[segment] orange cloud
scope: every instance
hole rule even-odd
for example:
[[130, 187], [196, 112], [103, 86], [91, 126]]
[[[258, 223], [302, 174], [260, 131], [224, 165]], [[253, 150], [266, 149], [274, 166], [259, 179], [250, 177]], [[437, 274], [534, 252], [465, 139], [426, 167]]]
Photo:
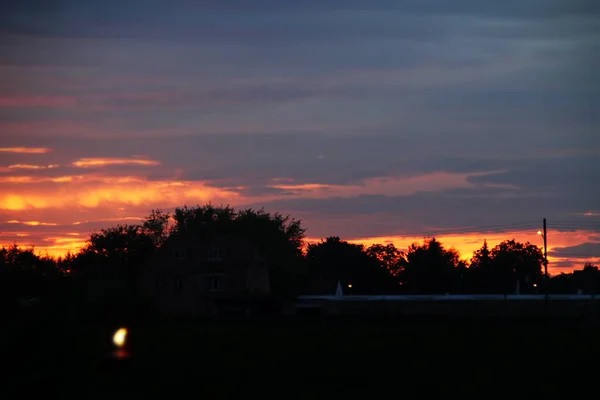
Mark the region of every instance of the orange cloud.
[[82, 180], [86, 177], [82, 176], [73, 176], [51, 177], [46, 177], [24, 176], [0, 176], [0, 182], [4, 183], [23, 184], [37, 183], [48, 182], [53, 182], [60, 183], [71, 182], [79, 178]]
[[12, 224], [19, 224], [31, 226], [56, 226], [59, 224], [53, 223], [48, 223], [36, 221], [25, 221], [13, 220], [9, 220], [11, 221], [7, 221], [7, 223]]
[[48, 153], [52, 150], [48, 148], [41, 148], [19, 147], [7, 147], [5, 148], [0, 148], [0, 152], [16, 153], [25, 154], [44, 154]]
[[32, 170], [49, 169], [56, 168], [60, 166], [56, 164], [45, 165], [41, 165], [23, 164], [13, 164], [15, 165], [10, 165], [9, 164], [8, 169], [25, 169]]
[[0, 182], [18, 184], [25, 184], [51, 182], [56, 183], [100, 183], [113, 185], [117, 184], [140, 183], [145, 181], [141, 178], [133, 176], [107, 176], [90, 174], [92, 175], [71, 175], [54, 177], [20, 176], [0, 176]]
[[[35, 245], [37, 249], [52, 255], [63, 255], [69, 251], [76, 251], [84, 244], [90, 232], [79, 228], [85, 222], [72, 222], [91, 218], [94, 222], [105, 222], [108, 227], [113, 222], [126, 220], [139, 221], [136, 210], [146, 212], [155, 207], [166, 208], [188, 204], [201, 204], [211, 201], [216, 204], [248, 204], [286, 198], [290, 196], [245, 197], [237, 192], [240, 188], [226, 190], [209, 186], [201, 181], [150, 181], [140, 176], [120, 175], [116, 176], [95, 173], [52, 177], [38, 176], [2, 176], [0, 182], [7, 184], [0, 186], [0, 210], [11, 210], [11, 223], [31, 227], [31, 236], [17, 236], [26, 238], [30, 242], [22, 245]], [[400, 178], [373, 178], [356, 185], [296, 184], [291, 179], [281, 178], [273, 181], [273, 187], [294, 192], [294, 198], [314, 198], [349, 197], [363, 194], [406, 195], [421, 191], [438, 191], [451, 188], [467, 188], [473, 186], [468, 178], [477, 174], [465, 174], [438, 172], [424, 175]], [[438, 235], [439, 239], [448, 247], [455, 247], [468, 259], [487, 237], [490, 246], [510, 238], [542, 245], [541, 240], [534, 229], [530, 232], [511, 232], [496, 234]], [[125, 158], [83, 158], [73, 163], [75, 167], [86, 168], [119, 165], [158, 165], [160, 162], [140, 157]], [[588, 241], [589, 232], [559, 232], [549, 231], [549, 248], [573, 246]], [[423, 241], [421, 237], [391, 237], [354, 238], [350, 241], [367, 244], [391, 242], [400, 248], [406, 248], [410, 243]], [[53, 226], [57, 224], [39, 221], [47, 218], [43, 215], [49, 215], [48, 219], [69, 225], [65, 232], [52, 232], [52, 236], [45, 237], [39, 226]], [[16, 163], [14, 169], [34, 170], [45, 168]], [[550, 257], [550, 268], [552, 272], [560, 270], [553, 267], [553, 263], [569, 261]], [[17, 233], [28, 234], [24, 232], [12, 232], [14, 238]], [[53, 185], [39, 185], [50, 181]], [[581, 267], [580, 261], [572, 266]], [[69, 216], [59, 217], [59, 212]], [[27, 230], [22, 227], [19, 231]]]
[[[201, 182], [193, 182], [147, 181], [140, 178], [119, 177], [115, 178], [99, 178], [93, 185], [85, 177], [81, 180], [63, 180], [69, 185], [62, 185], [42, 193], [36, 187], [29, 187], [13, 192], [0, 192], [0, 209], [19, 211], [30, 209], [59, 208], [71, 208], [76, 207], [95, 208], [108, 203], [116, 209], [123, 205], [134, 206], [144, 205], [150, 208], [154, 205], [166, 206], [173, 206], [188, 203], [201, 203], [211, 201], [230, 203], [241, 198], [238, 193], [214, 188], [207, 186]], [[31, 179], [27, 184], [35, 181]]]
[[128, 159], [118, 158], [83, 158], [73, 163], [71, 165], [82, 168], [102, 167], [114, 165], [137, 165], [150, 166], [159, 165], [161, 164], [157, 161], [147, 159], [135, 158]]

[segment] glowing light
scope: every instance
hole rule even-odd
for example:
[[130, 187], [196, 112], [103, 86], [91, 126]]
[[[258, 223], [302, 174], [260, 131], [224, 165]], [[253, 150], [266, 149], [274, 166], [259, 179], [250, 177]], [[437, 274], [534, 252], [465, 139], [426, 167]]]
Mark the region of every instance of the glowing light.
[[121, 348], [125, 347], [128, 331], [126, 328], [120, 328], [114, 333], [113, 338], [113, 343], [116, 347]]
[[352, 284], [348, 284], [348, 288], [352, 288]]
[[537, 234], [541, 236], [542, 235], [543, 235], [542, 231], [538, 230], [537, 233]]

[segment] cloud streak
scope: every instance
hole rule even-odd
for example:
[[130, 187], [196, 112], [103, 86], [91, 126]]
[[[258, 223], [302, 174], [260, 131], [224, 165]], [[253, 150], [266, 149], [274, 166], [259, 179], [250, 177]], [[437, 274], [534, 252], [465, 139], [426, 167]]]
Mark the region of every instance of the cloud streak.
[[110, 166], [119, 165], [132, 165], [153, 166], [161, 164], [157, 161], [152, 160], [137, 158], [126, 159], [112, 158], [84, 158], [79, 160], [72, 163], [73, 166], [81, 168], [94, 168]]
[[60, 166], [56, 164], [44, 165], [24, 164], [13, 164], [15, 165], [10, 165], [9, 164], [8, 169], [19, 169], [32, 170], [49, 169], [56, 168]]
[[[0, 155], [0, 221], [40, 221], [58, 226], [2, 224], [2, 238], [22, 239], [58, 254], [96, 229], [146, 215], [152, 207], [168, 208], [207, 202], [267, 208], [303, 218], [311, 237], [335, 235], [353, 239], [415, 238], [436, 233], [467, 253], [486, 236], [498, 241], [503, 234], [526, 238], [546, 217], [552, 230], [551, 249], [589, 244], [598, 232], [598, 184], [600, 149], [595, 132], [600, 129], [600, 117], [593, 111], [600, 92], [599, 5], [595, 2], [528, 0], [498, 2], [421, 0], [359, 2], [355, 0], [195, 2], [180, 0], [166, 6], [159, 1], [99, 2], [22, 0], [7, 3], [0, 14]], [[572, 266], [584, 259], [560, 258], [556, 253], [553, 263]]]
[[8, 153], [27, 154], [44, 154], [48, 153], [52, 150], [48, 148], [42, 148], [20, 147], [0, 147], [0, 152]]

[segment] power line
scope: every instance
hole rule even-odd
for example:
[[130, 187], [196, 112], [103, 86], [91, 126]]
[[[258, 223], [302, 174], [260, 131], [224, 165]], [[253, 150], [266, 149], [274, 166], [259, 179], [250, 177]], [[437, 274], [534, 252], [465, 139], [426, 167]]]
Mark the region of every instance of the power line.
[[494, 225], [475, 227], [449, 228], [444, 228], [425, 230], [418, 232], [411, 232], [396, 234], [393, 236], [401, 236], [410, 237], [421, 236], [430, 237], [436, 235], [444, 236], [451, 235], [465, 234], [502, 233], [530, 230], [534, 233], [540, 228], [540, 223], [513, 223], [515, 224]]

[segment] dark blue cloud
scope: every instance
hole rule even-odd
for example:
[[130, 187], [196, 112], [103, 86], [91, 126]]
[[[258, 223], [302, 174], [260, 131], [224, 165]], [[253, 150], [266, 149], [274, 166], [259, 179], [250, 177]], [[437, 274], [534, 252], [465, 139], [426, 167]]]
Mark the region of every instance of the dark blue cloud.
[[442, 192], [426, 192], [405, 196], [360, 196], [344, 198], [314, 199], [293, 199], [279, 200], [260, 204], [268, 209], [281, 210], [309, 221], [311, 225], [311, 235], [322, 236], [334, 233], [328, 227], [329, 221], [344, 220], [343, 230], [346, 237], [360, 237], [394, 235], [421, 236], [476, 233], [485, 230], [490, 233], [497, 233], [528, 230], [534, 232], [541, 228], [542, 218], [547, 218], [552, 229], [569, 232], [581, 229], [600, 232], [600, 225], [589, 224], [589, 218], [574, 213], [577, 206], [568, 196], [559, 197], [547, 202], [543, 195], [525, 194], [513, 190], [494, 188], [454, 189]]
[[575, 246], [554, 248], [553, 250], [549, 252], [549, 255], [556, 257], [567, 258], [584, 259], [588, 259], [592, 257], [600, 257], [600, 243], [596, 242], [586, 242]]
[[[126, 157], [141, 153], [164, 163], [160, 170], [118, 169], [124, 173], [139, 173], [153, 180], [171, 178], [208, 181], [216, 187], [245, 186], [244, 195], [260, 196], [290, 194], [270, 187], [273, 178], [292, 178], [295, 183], [356, 184], [377, 176], [409, 177], [441, 171], [459, 173], [486, 172], [490, 174], [471, 178], [472, 188], [447, 192], [419, 193], [408, 196], [358, 196], [354, 198], [322, 200], [290, 199], [269, 204], [268, 208], [307, 215], [339, 215], [388, 213], [389, 219], [365, 228], [364, 223], [349, 224], [347, 235], [375, 235], [435, 227], [484, 226], [544, 217], [570, 219], [576, 213], [597, 210], [598, 140], [599, 116], [594, 112], [598, 99], [600, 2], [555, 0], [360, 1], [356, 0], [256, 1], [48, 1], [21, 0], [1, 3], [0, 20], [0, 92], [13, 96], [62, 96], [74, 100], [75, 107], [0, 107], [1, 146], [48, 146], [56, 149], [53, 153], [26, 158], [32, 162], [66, 164], [82, 157]], [[7, 154], [2, 163], [22, 162], [23, 158]], [[75, 172], [67, 168], [40, 172], [58, 174]]]
[[[595, 15], [600, 11], [599, 5], [592, 1], [536, 0], [505, 1], [501, 3], [472, 0], [451, 1], [433, 0], [376, 1], [368, 3], [356, 0], [294, 1], [265, 0], [257, 1], [195, 1], [179, 0], [170, 2], [145, 0], [123, 2], [114, 0], [103, 1], [47, 0], [33, 1], [3, 1], [0, 23], [4, 32], [58, 36], [95, 36], [112, 37], [129, 36], [163, 38], [201, 37], [212, 40], [231, 38], [242, 40], [241, 34], [254, 40], [266, 40], [289, 39], [294, 36], [311, 37], [354, 35], [359, 30], [364, 34], [377, 31], [379, 35], [421, 37], [445, 31], [443, 21], [427, 24], [416, 24], [414, 18], [458, 17], [524, 20], [540, 20]], [[385, 13], [378, 24], [365, 25], [357, 15], [363, 14], [368, 15], [373, 12]], [[347, 13], [352, 13], [351, 24], [345, 24], [346, 29], [341, 32], [339, 22], [348, 18]], [[331, 13], [330, 18], [322, 19], [325, 13]], [[392, 23], [395, 17], [397, 21], [395, 28]], [[418, 28], [419, 35], [414, 35]]]

